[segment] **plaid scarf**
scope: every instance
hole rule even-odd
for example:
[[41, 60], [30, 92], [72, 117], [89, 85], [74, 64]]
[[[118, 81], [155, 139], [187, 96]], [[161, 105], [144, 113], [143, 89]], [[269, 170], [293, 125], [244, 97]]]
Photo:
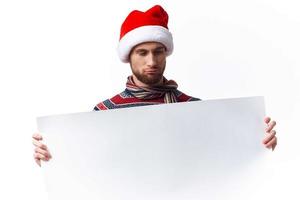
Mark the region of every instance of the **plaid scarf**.
[[173, 103], [177, 102], [177, 99], [175, 93], [177, 90], [178, 85], [177, 84], [174, 80], [167, 80], [164, 76], [163, 79], [163, 85], [159, 86], [151, 87], [140, 87], [136, 85], [133, 81], [133, 76], [129, 76], [127, 80], [126, 86], [127, 90], [129, 90], [131, 94], [135, 96], [136, 98], [145, 100], [159, 98], [164, 96], [164, 102], [167, 103]]

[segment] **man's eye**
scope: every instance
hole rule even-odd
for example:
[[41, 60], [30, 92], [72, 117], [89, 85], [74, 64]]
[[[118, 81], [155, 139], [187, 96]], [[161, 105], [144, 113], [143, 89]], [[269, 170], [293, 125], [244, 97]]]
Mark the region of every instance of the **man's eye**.
[[140, 52], [139, 55], [141, 56], [145, 56], [146, 54], [146, 52]]
[[161, 54], [165, 51], [161, 50], [157, 50], [159, 51], [155, 51], [155, 54]]

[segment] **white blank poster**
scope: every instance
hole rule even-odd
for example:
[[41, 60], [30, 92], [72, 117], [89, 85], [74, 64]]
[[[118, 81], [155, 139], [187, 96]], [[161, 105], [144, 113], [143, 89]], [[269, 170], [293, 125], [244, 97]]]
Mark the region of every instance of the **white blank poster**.
[[46, 163], [42, 166], [44, 170], [46, 185], [50, 200], [64, 199], [83, 200], [195, 200], [197, 199], [218, 200], [251, 199], [259, 197], [261, 193], [270, 191], [258, 189], [263, 186], [268, 154], [261, 141], [265, 136], [263, 119], [265, 114], [263, 97], [245, 97], [243, 98], [225, 99], [136, 107], [94, 112], [77, 113], [42, 117], [38, 118], [38, 126], [53, 157], [50, 162]]

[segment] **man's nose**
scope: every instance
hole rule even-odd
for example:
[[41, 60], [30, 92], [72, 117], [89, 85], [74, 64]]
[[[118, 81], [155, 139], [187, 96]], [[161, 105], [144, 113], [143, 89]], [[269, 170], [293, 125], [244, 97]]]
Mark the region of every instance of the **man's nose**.
[[147, 65], [150, 66], [156, 66], [157, 62], [155, 55], [151, 54], [153, 53], [148, 53], [150, 54], [147, 56]]

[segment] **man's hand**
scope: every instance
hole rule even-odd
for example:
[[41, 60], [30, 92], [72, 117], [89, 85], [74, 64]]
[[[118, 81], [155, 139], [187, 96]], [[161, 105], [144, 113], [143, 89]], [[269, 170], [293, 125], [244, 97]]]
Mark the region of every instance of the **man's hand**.
[[52, 157], [46, 145], [41, 142], [43, 138], [42, 137], [39, 133], [35, 133], [34, 135], [33, 133], [32, 140], [33, 144], [36, 148], [34, 150], [34, 158], [36, 162], [40, 167], [41, 165], [41, 160], [45, 161], [49, 161]]
[[267, 135], [264, 139], [263, 141], [262, 141], [266, 148], [270, 149], [271, 147], [273, 152], [273, 150], [274, 150], [277, 144], [277, 137], [274, 135], [276, 135], [276, 131], [272, 129], [275, 127], [276, 123], [276, 121], [271, 121], [271, 118], [269, 117], [265, 117], [264, 121], [267, 125], [266, 130], [265, 128], [265, 133], [266, 131]]

